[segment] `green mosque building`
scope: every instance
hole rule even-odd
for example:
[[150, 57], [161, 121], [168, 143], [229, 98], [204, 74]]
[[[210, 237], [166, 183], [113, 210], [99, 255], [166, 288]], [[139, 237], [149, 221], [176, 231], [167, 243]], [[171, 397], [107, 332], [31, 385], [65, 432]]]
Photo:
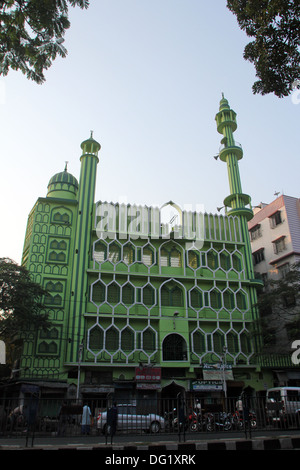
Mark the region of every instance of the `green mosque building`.
[[242, 192], [238, 162], [243, 156], [242, 148], [234, 139], [233, 134], [237, 127], [236, 114], [223, 96], [216, 117], [217, 131], [222, 135], [219, 160], [227, 164], [230, 192], [224, 201], [225, 215], [183, 210], [171, 201], [160, 208], [94, 201], [97, 166], [99, 162], [100, 145], [92, 136], [82, 143], [80, 182], [66, 170], [50, 178], [46, 197], [39, 197], [29, 215], [22, 261], [32, 275], [48, 292], [44, 301], [53, 326], [47, 331], [31, 332], [25, 337], [20, 363], [20, 381], [38, 384], [44, 393], [50, 390], [63, 397], [108, 397], [137, 399], [175, 396], [179, 393], [237, 396], [246, 387], [258, 395], [274, 384], [275, 372], [283, 367], [275, 358], [265, 358], [260, 353], [260, 337], [254, 331], [258, 313], [255, 307], [260, 280], [255, 279], [247, 223], [253, 216], [250, 197]]

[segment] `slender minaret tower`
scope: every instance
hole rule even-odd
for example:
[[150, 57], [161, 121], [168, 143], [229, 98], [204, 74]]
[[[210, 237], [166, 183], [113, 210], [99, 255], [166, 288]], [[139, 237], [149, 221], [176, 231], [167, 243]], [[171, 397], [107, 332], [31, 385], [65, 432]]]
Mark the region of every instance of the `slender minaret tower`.
[[[220, 160], [227, 163], [228, 174], [230, 190], [230, 195], [224, 199], [224, 205], [226, 209], [226, 215], [236, 216], [240, 219], [241, 233], [244, 244], [244, 254], [245, 258], [244, 262], [246, 279], [248, 284], [249, 300], [249, 306], [253, 320], [257, 320], [259, 316], [257, 305], [257, 288], [262, 286], [262, 281], [255, 279], [252, 256], [251, 246], [247, 222], [253, 217], [253, 212], [251, 206], [251, 200], [250, 196], [242, 192], [242, 187], [240, 178], [238, 162], [243, 156], [243, 152], [241, 146], [234, 140], [233, 133], [237, 129], [236, 114], [230, 107], [223, 94], [220, 103], [219, 111], [216, 115], [217, 130], [223, 136], [219, 153]], [[254, 342], [255, 350], [260, 350], [261, 344], [261, 336], [256, 334]]]
[[224, 199], [224, 205], [226, 209], [226, 215], [238, 216], [240, 220], [243, 240], [245, 244], [245, 266], [248, 279], [254, 279], [254, 274], [251, 247], [249, 236], [247, 223], [253, 216], [253, 212], [251, 206], [251, 200], [250, 196], [242, 192], [242, 187], [240, 178], [238, 162], [243, 156], [243, 152], [241, 146], [234, 140], [233, 133], [237, 129], [236, 114], [230, 107], [227, 101], [222, 94], [219, 111], [216, 116], [217, 128], [218, 132], [223, 135], [219, 156], [220, 160], [227, 163], [228, 174], [230, 190], [230, 195]]
[[101, 147], [99, 143], [94, 140], [91, 132], [90, 138], [81, 144], [82, 154], [80, 158], [81, 164], [78, 197], [78, 208], [74, 252], [74, 257], [72, 275], [70, 311], [69, 323], [70, 347], [68, 353], [67, 361], [74, 362], [78, 361], [79, 355], [79, 346], [83, 340], [84, 332], [84, 314], [86, 310], [87, 296], [87, 272], [91, 247], [92, 220], [93, 208], [95, 193], [97, 165], [99, 161], [98, 157], [98, 153]]

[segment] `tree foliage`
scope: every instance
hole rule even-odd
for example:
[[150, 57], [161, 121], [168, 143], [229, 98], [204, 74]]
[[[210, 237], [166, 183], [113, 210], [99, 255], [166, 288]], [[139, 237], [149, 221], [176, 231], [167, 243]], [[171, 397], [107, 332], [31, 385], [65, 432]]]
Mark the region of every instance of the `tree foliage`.
[[258, 80], [253, 85], [254, 94], [259, 93], [263, 95], [273, 93], [279, 97], [288, 96], [300, 81], [300, 0], [227, 0], [227, 8], [236, 15], [239, 26], [250, 37], [255, 39], [247, 44], [244, 50], [244, 58], [254, 64]]
[[27, 332], [33, 329], [43, 328], [47, 328], [50, 323], [47, 315], [41, 312], [43, 308], [42, 300], [46, 292], [40, 285], [33, 282], [27, 269], [8, 258], [0, 258], [0, 337], [6, 340], [10, 340]]
[[68, 17], [68, 11], [69, 5], [73, 7], [78, 6], [83, 9], [89, 7], [89, 0], [0, 0], [0, 74], [6, 76], [10, 69], [17, 70], [21, 70], [28, 78], [40, 84], [45, 81], [44, 71], [51, 66], [57, 55], [64, 57], [67, 55], [67, 51], [63, 44], [63, 37], [70, 24]]

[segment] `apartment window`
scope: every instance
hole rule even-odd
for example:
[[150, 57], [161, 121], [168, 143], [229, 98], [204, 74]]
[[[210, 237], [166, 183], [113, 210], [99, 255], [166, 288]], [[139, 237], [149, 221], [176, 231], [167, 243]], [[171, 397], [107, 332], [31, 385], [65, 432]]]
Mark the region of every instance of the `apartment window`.
[[285, 242], [285, 236], [283, 236], [277, 239], [272, 242], [273, 243], [274, 253], [277, 254], [285, 250], [286, 249]]
[[278, 267], [278, 271], [280, 276], [280, 278], [285, 278], [285, 277], [290, 270], [290, 268], [289, 263], [285, 263], [285, 264]]
[[275, 228], [278, 225], [282, 223], [281, 214], [281, 213], [282, 212], [278, 211], [269, 217], [270, 222], [270, 226], [271, 228]]
[[258, 224], [257, 225], [253, 227], [250, 231], [250, 235], [251, 241], [253, 241], [262, 236], [261, 231], [261, 226], [262, 225]]
[[259, 263], [265, 259], [264, 256], [264, 248], [262, 248], [253, 253], [253, 261], [254, 265], [258, 264]]

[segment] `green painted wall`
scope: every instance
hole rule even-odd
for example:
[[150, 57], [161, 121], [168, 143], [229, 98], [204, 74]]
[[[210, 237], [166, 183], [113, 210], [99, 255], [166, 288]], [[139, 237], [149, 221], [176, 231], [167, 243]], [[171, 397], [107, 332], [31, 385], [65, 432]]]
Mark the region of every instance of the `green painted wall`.
[[[247, 221], [252, 215], [249, 196], [243, 194], [237, 161], [243, 156], [241, 148], [234, 140], [233, 133], [236, 129], [236, 115], [223, 97], [216, 118], [218, 131], [223, 135], [219, 159], [227, 164], [230, 194], [224, 201], [228, 215], [217, 215], [181, 210], [175, 203], [171, 206], [178, 211], [177, 225], [168, 228], [163, 219], [163, 212], [166, 208], [100, 203], [94, 203], [99, 144], [91, 137], [82, 143], [81, 167], [79, 183], [66, 169], [49, 180], [47, 197], [38, 199], [29, 216], [23, 252], [23, 263], [28, 267], [34, 279], [50, 290], [45, 302], [54, 326], [49, 332], [28, 332], [20, 365], [29, 369], [23, 372], [23, 378], [76, 382], [79, 344], [83, 343], [84, 348], [81, 365], [81, 383], [85, 383], [88, 377], [98, 373], [103, 377], [111, 376], [111, 387], [120, 376], [125, 380], [134, 381], [135, 369], [140, 363], [153, 364], [165, 371], [179, 372], [185, 384], [199, 376], [205, 363], [215, 364], [225, 359], [223, 347], [227, 347], [226, 362], [232, 365], [236, 380], [240, 380], [260, 391], [271, 379], [270, 369], [261, 370], [256, 354], [260, 343], [251, 335], [253, 320], [258, 316], [255, 307], [257, 282], [254, 277]], [[165, 377], [162, 381], [162, 387], [170, 383], [171, 378]]]

